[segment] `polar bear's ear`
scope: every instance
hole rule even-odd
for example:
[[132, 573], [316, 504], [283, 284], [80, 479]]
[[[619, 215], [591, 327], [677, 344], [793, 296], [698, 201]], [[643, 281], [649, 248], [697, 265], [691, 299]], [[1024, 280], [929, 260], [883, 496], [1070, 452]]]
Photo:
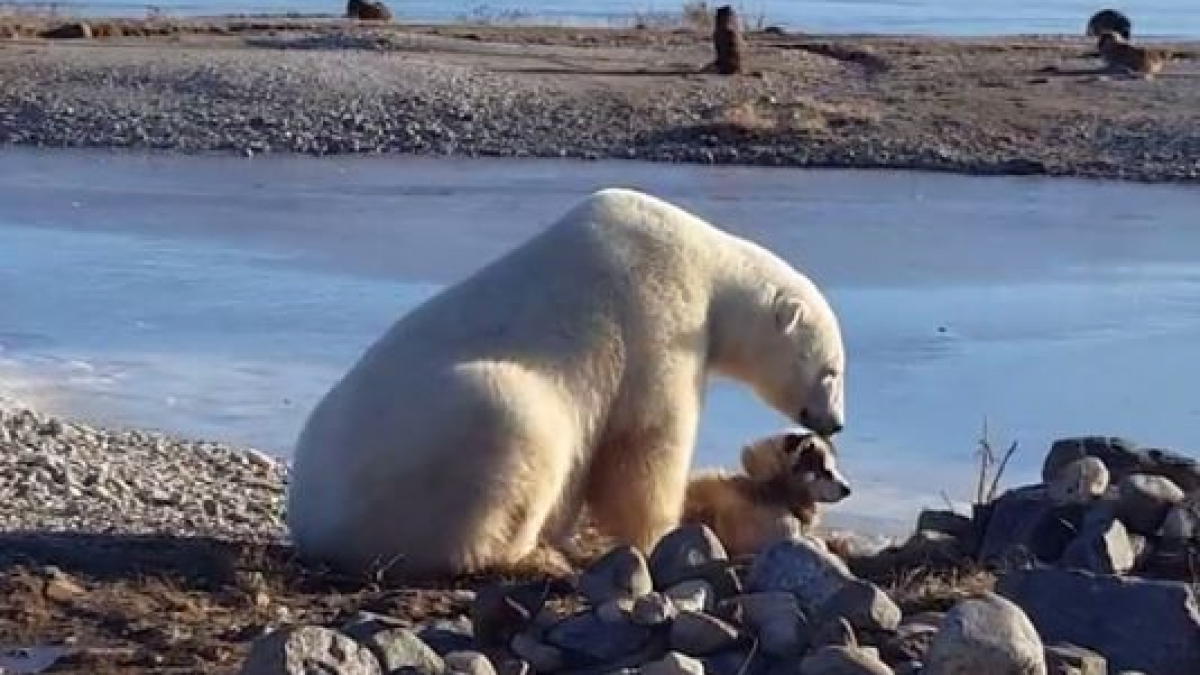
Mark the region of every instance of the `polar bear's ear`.
[[776, 324], [780, 331], [785, 334], [792, 334], [803, 318], [805, 309], [803, 302], [793, 296], [777, 291], [774, 301]]

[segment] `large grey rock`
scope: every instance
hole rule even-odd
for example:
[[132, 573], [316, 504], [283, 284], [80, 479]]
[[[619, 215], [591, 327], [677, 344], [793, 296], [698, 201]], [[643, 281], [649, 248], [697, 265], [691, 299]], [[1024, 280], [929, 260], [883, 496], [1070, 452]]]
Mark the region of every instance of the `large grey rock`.
[[854, 578], [845, 563], [826, 549], [822, 544], [808, 537], [800, 539], [778, 542], [767, 547], [756, 557], [751, 567], [747, 582], [748, 589], [753, 592], [785, 591], [794, 595], [804, 610], [819, 607], [831, 598]]
[[746, 625], [758, 639], [763, 652], [767, 655], [782, 658], [796, 657], [803, 653], [808, 644], [808, 622], [795, 595], [785, 591], [776, 591], [742, 595], [727, 601], [740, 607]]
[[767, 675], [772, 671], [766, 660], [745, 649], [732, 649], [701, 658], [708, 675]]
[[1045, 653], [1049, 675], [1107, 675], [1108, 670], [1106, 661], [1103, 656], [1093, 651], [1073, 645], [1063, 643], [1046, 646]]
[[1200, 489], [1200, 462], [1184, 454], [1164, 449], [1140, 449], [1130, 440], [1112, 437], [1091, 436], [1063, 439], [1055, 442], [1045, 458], [1042, 475], [1044, 482], [1051, 483], [1063, 466], [1077, 459], [1088, 456], [1096, 457], [1104, 462], [1111, 475], [1111, 483], [1116, 484], [1129, 475], [1139, 473], [1163, 476], [1170, 479], [1186, 491]]
[[730, 648], [740, 642], [740, 634], [736, 627], [714, 616], [701, 612], [688, 610], [680, 613], [671, 624], [668, 636], [669, 645], [671, 649], [693, 656], [707, 656]]
[[1138, 450], [1136, 444], [1130, 440], [1118, 437], [1092, 436], [1082, 436], [1061, 439], [1054, 442], [1045, 458], [1042, 473], [1042, 481], [1048, 484], [1053, 482], [1067, 464], [1085, 457], [1096, 457], [1103, 462], [1115, 481], [1144, 468], [1146, 460]]
[[1194, 592], [1182, 583], [1120, 577], [1057, 569], [1032, 569], [1011, 572], [998, 581], [998, 592], [1022, 606], [1047, 642], [1065, 642], [1091, 649], [1105, 656], [1111, 668], [1117, 670], [1142, 670], [1155, 675], [1193, 675], [1200, 672], [1200, 612]]
[[847, 582], [831, 597], [817, 608], [811, 622], [818, 625], [843, 617], [855, 628], [859, 630], [889, 632], [895, 630], [901, 621], [902, 615], [900, 608], [883, 590], [869, 582], [855, 579]]
[[357, 643], [351, 638], [329, 629], [315, 626], [292, 626], [270, 633], [255, 641], [241, 670], [241, 675], [310, 675], [315, 672], [330, 675], [382, 675], [380, 663], [367, 648]]
[[1125, 477], [1118, 485], [1119, 496], [1116, 506], [1116, 514], [1129, 529], [1138, 534], [1149, 536], [1157, 534], [1171, 508], [1184, 500], [1185, 493], [1168, 478], [1146, 474], [1136, 474]]
[[1062, 557], [1060, 563], [1065, 566], [1103, 574], [1126, 574], [1134, 568], [1136, 561], [1136, 553], [1127, 530], [1120, 520], [1110, 517], [1105, 520], [1096, 519], [1086, 523], [1078, 536], [1069, 544]]
[[640, 668], [640, 675], [704, 675], [705, 671], [704, 663], [687, 655], [676, 652], [669, 652], [660, 659], [643, 664]]
[[893, 675], [893, 671], [870, 651], [858, 647], [826, 646], [812, 652], [801, 661], [799, 671], [800, 675]]
[[1047, 490], [1041, 485], [1008, 490], [990, 505], [985, 534], [979, 552], [979, 559], [988, 564], [1031, 558], [1044, 562], [1052, 562], [1058, 560], [1079, 529], [1084, 513], [1081, 507], [1059, 507], [1050, 500]]
[[594, 605], [600, 605], [611, 600], [639, 598], [653, 590], [653, 584], [647, 562], [642, 553], [632, 546], [620, 546], [611, 550], [591, 564], [580, 576], [578, 584], [578, 592]]
[[728, 555], [720, 541], [710, 528], [702, 524], [693, 523], [679, 527], [661, 538], [654, 548], [649, 559], [649, 567], [656, 589], [666, 589], [688, 579], [705, 578], [704, 570], [708, 569], [711, 563], [728, 560]]
[[378, 661], [384, 673], [391, 673], [402, 670], [413, 675], [441, 675], [445, 670], [444, 660], [411, 630], [401, 627], [388, 627], [374, 618], [367, 618], [359, 621], [351, 621], [342, 628], [342, 632], [368, 648]]
[[947, 613], [937, 634], [932, 640], [926, 655], [925, 675], [1046, 675], [1047, 671], [1044, 659], [1044, 648], [1037, 632], [1027, 617], [1017, 605], [991, 592], [979, 598], [960, 601]]
[[545, 638], [546, 643], [577, 655], [581, 655], [590, 661], [602, 663], [612, 662], [640, 650], [651, 639], [651, 633], [647, 628], [631, 623], [605, 623], [593, 612], [582, 612], [562, 620], [547, 631]]

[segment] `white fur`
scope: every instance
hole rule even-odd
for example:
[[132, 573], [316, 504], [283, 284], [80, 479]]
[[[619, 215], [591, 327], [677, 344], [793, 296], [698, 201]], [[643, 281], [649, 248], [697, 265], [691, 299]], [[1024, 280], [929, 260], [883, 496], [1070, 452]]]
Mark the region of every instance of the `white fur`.
[[342, 566], [387, 568], [418, 573], [462, 572], [519, 562], [542, 542], [558, 543], [569, 534], [585, 502], [603, 531], [645, 549], [678, 522], [707, 376], [713, 371], [750, 384], [764, 401], [792, 419], [829, 434], [842, 426], [843, 347], [837, 319], [816, 285], [773, 254], [654, 197], [623, 189], [606, 189], [592, 195], [541, 234], [401, 318], [317, 404], [297, 442], [288, 506], [288, 523], [300, 554]]

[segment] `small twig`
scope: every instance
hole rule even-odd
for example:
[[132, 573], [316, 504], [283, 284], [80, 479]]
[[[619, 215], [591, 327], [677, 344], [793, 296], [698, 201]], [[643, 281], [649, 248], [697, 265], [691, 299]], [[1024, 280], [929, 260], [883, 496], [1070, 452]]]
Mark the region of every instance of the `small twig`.
[[1018, 443], [1014, 441], [1007, 450], [999, 464], [993, 477], [988, 496], [988, 502], [992, 501], [995, 497], [999, 482], [1011, 458], [1015, 453], [1018, 447]]

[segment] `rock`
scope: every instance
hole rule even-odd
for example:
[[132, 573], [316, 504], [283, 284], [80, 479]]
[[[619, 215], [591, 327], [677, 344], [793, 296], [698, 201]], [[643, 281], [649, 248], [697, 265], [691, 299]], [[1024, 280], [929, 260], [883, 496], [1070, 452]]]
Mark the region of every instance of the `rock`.
[[1107, 468], [1099, 458], [1088, 456], [1073, 461], [1064, 466], [1048, 487], [1049, 498], [1057, 505], [1084, 505], [1101, 498], [1106, 494], [1110, 483], [1110, 474]]
[[642, 596], [653, 590], [653, 585], [646, 559], [637, 549], [631, 546], [621, 546], [611, 550], [591, 564], [580, 577], [578, 584], [578, 592], [594, 605], [600, 605], [610, 600], [619, 599], [634, 599]]
[[816, 544], [813, 539], [807, 538], [778, 542], [767, 547], [755, 559], [751, 567], [747, 585], [753, 592], [785, 591], [794, 595], [804, 609], [818, 607], [835, 595], [853, 576], [843, 561], [827, 551], [823, 545]]
[[1040, 486], [1031, 486], [1007, 491], [992, 503], [979, 555], [980, 560], [988, 564], [1008, 562], [1013, 558], [1031, 557], [1043, 562], [1057, 561], [1078, 530], [1085, 511], [1078, 507], [1057, 507], [1050, 501], [1046, 489]]
[[1119, 495], [1116, 507], [1116, 514], [1129, 529], [1135, 533], [1148, 536], [1157, 534], [1171, 508], [1184, 500], [1185, 494], [1180, 488], [1167, 478], [1146, 474], [1133, 474], [1123, 479], [1118, 486]]
[[473, 651], [456, 651], [448, 654], [444, 657], [445, 666], [449, 673], [460, 675], [498, 675], [492, 663], [484, 654]]
[[86, 594], [87, 590], [69, 575], [54, 567], [50, 567], [45, 570], [46, 577], [43, 589], [43, 594], [47, 599], [57, 602], [66, 603]]
[[566, 667], [566, 658], [562, 651], [556, 647], [544, 644], [528, 633], [523, 632], [513, 637], [509, 645], [513, 654], [529, 664], [536, 673], [550, 673], [560, 671]]
[[926, 655], [924, 674], [929, 675], [1047, 675], [1043, 645], [1035, 628], [1019, 606], [993, 593], [987, 593], [980, 598], [960, 601], [947, 613], [938, 633], [932, 640]]
[[916, 528], [918, 532], [926, 531], [939, 533], [956, 538], [960, 538], [968, 536], [972, 527], [972, 521], [969, 517], [947, 510], [940, 510], [926, 509], [921, 511], [918, 517]]
[[716, 593], [711, 583], [700, 579], [692, 579], [672, 586], [665, 591], [665, 595], [670, 598], [677, 609], [681, 611], [712, 611], [716, 603]]
[[358, 644], [351, 638], [329, 629], [315, 626], [291, 626], [265, 635], [254, 642], [240, 672], [243, 675], [309, 675], [316, 672], [332, 675], [382, 675], [381, 665], [367, 648]]
[[1069, 462], [1088, 456], [1096, 457], [1104, 462], [1111, 476], [1110, 483], [1117, 484], [1130, 475], [1137, 473], [1163, 476], [1173, 481], [1187, 493], [1200, 488], [1200, 462], [1181, 453], [1163, 449], [1138, 449], [1135, 444], [1126, 439], [1096, 436], [1062, 439], [1054, 443], [1045, 460], [1042, 475], [1044, 482], [1051, 483], [1060, 470]]
[[393, 17], [392, 13], [388, 7], [381, 1], [377, 0], [348, 0], [346, 12], [346, 17], [360, 20], [383, 21], [390, 21]]
[[889, 632], [894, 631], [901, 621], [902, 616], [900, 608], [885, 592], [870, 582], [859, 580], [851, 580], [843, 585], [841, 589], [825, 602], [819, 606], [813, 619], [817, 625], [841, 618], [848, 620], [852, 626], [860, 630]]
[[996, 590], [1024, 608], [1044, 639], [1052, 643], [1065, 642], [1097, 651], [1107, 659], [1112, 670], [1141, 670], [1158, 675], [1184, 675], [1200, 672], [1200, 612], [1195, 594], [1186, 584], [1104, 575], [1061, 569], [1032, 569], [1010, 572], [1000, 579]]
[[668, 638], [668, 642], [671, 649], [693, 656], [706, 656], [729, 648], [737, 644], [740, 639], [739, 631], [732, 625], [716, 617], [697, 611], [688, 610], [680, 613], [671, 624]]
[[738, 649], [721, 652], [710, 656], [701, 658], [709, 675], [768, 675], [770, 670], [765, 659], [753, 652], [749, 652], [744, 649]]
[[441, 657], [420, 639], [413, 631], [403, 627], [389, 627], [379, 621], [373, 616], [364, 617], [360, 614], [357, 621], [353, 620], [342, 628], [342, 632], [369, 649], [386, 674], [403, 669], [411, 675], [441, 675], [445, 670], [445, 665]]
[[924, 661], [925, 656], [934, 637], [938, 633], [940, 622], [934, 623], [906, 620], [897, 629], [895, 633], [884, 640], [881, 646], [881, 654], [884, 661], [893, 664], [910, 661]]
[[1125, 476], [1143, 469], [1146, 461], [1132, 441], [1118, 437], [1089, 436], [1060, 439], [1054, 442], [1044, 461], [1042, 473], [1042, 481], [1047, 484], [1052, 484], [1067, 464], [1086, 457], [1094, 457], [1102, 461], [1110, 473], [1113, 482], [1117, 482]]
[[678, 612], [671, 600], [665, 595], [656, 591], [638, 598], [634, 601], [630, 614], [632, 622], [641, 626], [658, 626], [668, 623], [674, 619]]
[[787, 591], [775, 591], [742, 595], [727, 601], [737, 605], [743, 614], [746, 626], [758, 637], [762, 651], [767, 655], [781, 658], [796, 657], [803, 653], [808, 644], [808, 623], [795, 596]]
[[632, 621], [633, 601], [628, 599], [615, 599], [607, 602], [596, 608], [595, 612], [600, 620], [605, 623], [627, 623]]
[[810, 648], [816, 649], [827, 646], [839, 646], [854, 647], [858, 646], [857, 639], [852, 625], [844, 617], [838, 617], [832, 620], [827, 620], [817, 629], [813, 632], [810, 642]]
[[531, 675], [533, 669], [530, 663], [524, 660], [517, 658], [509, 658], [501, 661], [496, 667], [497, 675]]
[[670, 652], [660, 659], [643, 664], [640, 669], [640, 675], [704, 675], [705, 668], [702, 662], [691, 657], [677, 652]]
[[1165, 540], [1172, 542], [1200, 541], [1200, 491], [1195, 491], [1186, 496], [1183, 501], [1170, 508], [1164, 520], [1159, 535]]
[[546, 643], [565, 651], [580, 655], [594, 662], [605, 663], [615, 661], [640, 649], [649, 641], [651, 634], [646, 628], [630, 623], [605, 624], [592, 612], [582, 612], [566, 618], [550, 628], [547, 632], [545, 638]]
[[479, 590], [471, 606], [470, 615], [476, 640], [483, 646], [495, 646], [509, 643], [512, 637], [526, 628], [543, 608], [549, 590], [545, 583], [510, 584], [498, 583]]
[[1069, 644], [1046, 645], [1045, 656], [1049, 675], [1107, 675], [1107, 663], [1104, 657], [1093, 651]]
[[799, 670], [800, 675], [893, 675], [893, 670], [868, 651], [857, 647], [827, 646], [816, 650], [802, 659]]
[[1060, 561], [1065, 566], [1103, 574], [1126, 574], [1134, 568], [1136, 561], [1136, 553], [1126, 529], [1120, 520], [1110, 517], [1106, 521], [1097, 519], [1087, 522], [1079, 534], [1067, 547]]
[[54, 28], [48, 29], [40, 33], [40, 37], [47, 39], [90, 39], [94, 36], [90, 25], [83, 22], [72, 22], [60, 25]]
[[437, 653], [443, 655], [453, 652], [469, 650], [474, 647], [473, 629], [470, 620], [465, 617], [460, 617], [456, 620], [437, 620], [426, 624], [418, 629], [417, 633], [418, 637]]
[[1162, 476], [1168, 478], [1186, 492], [1200, 491], [1200, 461], [1190, 456], [1169, 450], [1161, 449], [1143, 449], [1141, 453], [1146, 464], [1145, 473]]
[[728, 556], [723, 546], [711, 529], [702, 524], [693, 523], [681, 526], [661, 538], [654, 548], [649, 559], [649, 567], [656, 589], [664, 589], [690, 579], [705, 578], [699, 571], [706, 568], [710, 563], [728, 560]]

